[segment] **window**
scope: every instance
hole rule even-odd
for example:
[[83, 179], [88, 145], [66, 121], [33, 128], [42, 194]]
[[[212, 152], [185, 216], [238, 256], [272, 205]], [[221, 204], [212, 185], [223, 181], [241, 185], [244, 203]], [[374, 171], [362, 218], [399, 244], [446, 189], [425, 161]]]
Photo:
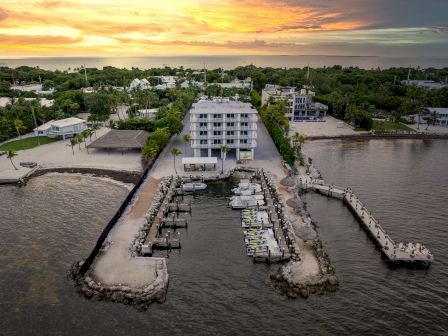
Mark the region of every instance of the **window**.
[[207, 127], [207, 123], [206, 122], [202, 122], [198, 125], [201, 127]]
[[208, 144], [207, 140], [200, 140], [200, 144], [203, 145], [204, 145]]
[[241, 122], [241, 127], [248, 127], [248, 122]]
[[221, 144], [221, 140], [219, 139], [214, 139], [214, 142], [212, 142], [216, 145], [217, 144]]
[[247, 139], [240, 139], [240, 144], [247, 144]]
[[209, 133], [206, 131], [200, 131], [200, 135], [203, 136], [203, 135], [207, 135]]
[[215, 136], [220, 136], [221, 135], [221, 131], [214, 131], [213, 134]]
[[226, 126], [229, 127], [234, 127], [234, 122], [227, 122]]
[[247, 136], [248, 135], [248, 131], [241, 131], [240, 135], [241, 134], [242, 135], [246, 135]]
[[226, 118], [235, 118], [235, 116], [232, 112], [232, 114], [226, 114]]
[[241, 114], [241, 118], [247, 118], [250, 116], [246, 113], [242, 113], [244, 114]]
[[213, 127], [221, 127], [221, 123], [219, 122], [214, 122], [213, 125]]
[[234, 144], [234, 140], [232, 139], [230, 139], [225, 142], [228, 144]]
[[234, 135], [234, 131], [227, 131], [226, 135], [227, 134], [229, 136], [233, 136]]
[[220, 114], [213, 114], [213, 118], [219, 118], [217, 119], [222, 118], [222, 115]]
[[208, 118], [207, 117], [207, 114], [199, 114], [199, 118], [204, 119]]

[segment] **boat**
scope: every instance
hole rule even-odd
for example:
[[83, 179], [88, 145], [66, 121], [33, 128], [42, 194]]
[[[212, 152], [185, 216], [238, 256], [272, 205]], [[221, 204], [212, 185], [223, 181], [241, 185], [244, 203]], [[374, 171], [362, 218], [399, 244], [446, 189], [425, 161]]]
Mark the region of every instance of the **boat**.
[[208, 186], [204, 183], [200, 182], [192, 182], [190, 183], [185, 183], [181, 185], [181, 189], [184, 191], [202, 191], [206, 189], [207, 187]]

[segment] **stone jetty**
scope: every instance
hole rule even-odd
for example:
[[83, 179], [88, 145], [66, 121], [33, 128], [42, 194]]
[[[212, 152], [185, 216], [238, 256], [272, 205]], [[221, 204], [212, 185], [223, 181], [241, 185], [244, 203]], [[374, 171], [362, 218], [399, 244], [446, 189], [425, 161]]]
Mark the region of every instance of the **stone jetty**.
[[323, 181], [316, 182], [312, 179], [307, 187], [310, 187], [314, 190], [329, 197], [340, 198], [352, 212], [366, 230], [374, 242], [380, 247], [382, 252], [391, 262], [420, 263], [430, 264], [434, 259], [432, 253], [423, 245], [419, 243], [397, 243], [391, 238], [373, 215], [359, 199], [357, 195], [349, 188], [344, 188], [332, 185], [323, 184]]

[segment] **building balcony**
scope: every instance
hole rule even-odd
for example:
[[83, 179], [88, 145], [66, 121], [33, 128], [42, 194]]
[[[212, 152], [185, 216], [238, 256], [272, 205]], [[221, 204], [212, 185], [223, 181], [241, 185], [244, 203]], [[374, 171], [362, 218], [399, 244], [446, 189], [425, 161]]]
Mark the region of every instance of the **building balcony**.
[[257, 125], [255, 124], [248, 126], [240, 126], [236, 129], [241, 130], [249, 130], [256, 131], [257, 129]]
[[190, 128], [193, 130], [206, 130], [208, 129], [208, 125], [206, 126], [199, 126], [199, 123], [193, 124], [195, 123], [193, 123]]

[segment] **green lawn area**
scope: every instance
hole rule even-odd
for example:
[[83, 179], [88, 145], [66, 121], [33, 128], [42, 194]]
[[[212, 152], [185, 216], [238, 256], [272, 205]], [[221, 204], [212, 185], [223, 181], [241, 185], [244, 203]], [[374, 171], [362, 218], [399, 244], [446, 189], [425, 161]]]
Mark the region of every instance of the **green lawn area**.
[[373, 124], [372, 129], [375, 133], [379, 133], [398, 132], [410, 132], [412, 133], [416, 131], [402, 123], [397, 123], [390, 121], [385, 121], [373, 120]]
[[[17, 151], [28, 149], [30, 149], [38, 146], [38, 141], [37, 137], [32, 137], [30, 138], [26, 138], [9, 142], [0, 146], [0, 151], [14, 150]], [[55, 139], [44, 136], [39, 136], [40, 144], [42, 145], [58, 141], [58, 139]]]

